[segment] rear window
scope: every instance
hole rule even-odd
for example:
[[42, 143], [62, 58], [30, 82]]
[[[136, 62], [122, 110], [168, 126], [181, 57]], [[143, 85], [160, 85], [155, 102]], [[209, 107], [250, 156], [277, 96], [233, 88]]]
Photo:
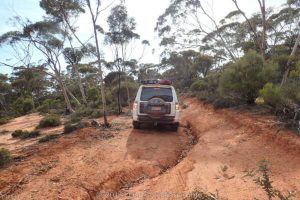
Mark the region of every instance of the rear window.
[[173, 100], [172, 89], [170, 88], [163, 88], [147, 87], [143, 87], [142, 89], [141, 96], [140, 100], [143, 101], [147, 101], [155, 97], [158, 98], [160, 98], [167, 102], [172, 102]]

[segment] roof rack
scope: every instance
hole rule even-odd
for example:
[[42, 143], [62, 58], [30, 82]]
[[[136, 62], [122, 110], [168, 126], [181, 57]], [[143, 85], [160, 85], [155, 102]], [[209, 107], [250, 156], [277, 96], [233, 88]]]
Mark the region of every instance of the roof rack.
[[172, 83], [172, 81], [168, 80], [163, 80], [157, 79], [159, 80], [143, 80], [142, 79], [141, 84], [154, 84], [167, 85], [171, 85]]

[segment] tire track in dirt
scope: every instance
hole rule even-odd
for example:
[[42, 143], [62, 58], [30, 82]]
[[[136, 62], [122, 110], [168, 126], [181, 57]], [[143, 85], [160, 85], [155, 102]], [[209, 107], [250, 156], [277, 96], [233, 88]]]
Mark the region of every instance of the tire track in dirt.
[[[198, 143], [193, 147], [182, 161], [167, 172], [155, 178], [146, 181], [123, 192], [117, 199], [161, 199], [173, 199], [176, 194], [187, 195], [195, 189], [207, 193], [218, 193], [222, 199], [251, 199], [255, 198], [264, 199], [265, 197], [264, 192], [255, 185], [251, 178], [245, 178], [245, 169], [257, 169], [256, 164], [261, 160], [265, 159], [271, 162], [272, 178], [275, 187], [285, 192], [290, 191], [294, 191], [296, 195], [296, 200], [300, 195], [300, 159], [298, 155], [299, 143], [299, 137], [283, 129], [281, 134], [277, 134], [277, 128], [269, 117], [263, 116], [254, 116], [248, 113], [239, 112], [227, 110], [214, 110], [211, 106], [202, 104], [194, 99], [187, 99], [185, 104], [190, 106], [182, 113], [181, 121], [189, 126], [198, 139]], [[183, 195], [176, 198], [182, 199]], [[134, 194], [140, 194], [136, 198]]]
[[[0, 171], [0, 191], [5, 191], [12, 188], [7, 198], [29, 199], [170, 199], [175, 199], [171, 194], [180, 194], [187, 195], [196, 188], [204, 192], [218, 192], [223, 199], [243, 199], [264, 198], [263, 191], [256, 186], [251, 179], [244, 178], [244, 170], [253, 169], [258, 161], [266, 159], [272, 163], [271, 169], [275, 187], [283, 191], [292, 190], [299, 196], [300, 178], [299, 138], [288, 131], [281, 130], [277, 135], [277, 128], [272, 125], [271, 120], [264, 117], [250, 115], [246, 113], [227, 110], [220, 110], [216, 111], [209, 106], [200, 103], [193, 99], [187, 99], [185, 104], [190, 106], [182, 112], [181, 122], [182, 126], [177, 133], [158, 129], [133, 130], [131, 126], [131, 119], [127, 117], [118, 117], [112, 122], [120, 125], [114, 130], [102, 130], [87, 128], [44, 145], [36, 145], [24, 148], [25, 159], [20, 161], [5, 169]], [[138, 193], [145, 196], [133, 196]], [[176, 199], [183, 199], [181, 195]]]
[[[118, 171], [113, 171], [107, 178], [100, 182], [98, 186], [92, 188], [88, 188], [84, 186], [82, 186], [88, 193], [90, 199], [105, 199], [114, 197], [119, 198], [119, 195], [125, 191], [131, 188], [143, 183], [143, 182], [160, 176], [167, 172], [177, 165], [186, 157], [188, 153], [198, 141], [197, 137], [191, 130], [189, 126], [179, 128], [179, 134], [183, 134], [186, 136], [187, 142], [183, 145], [181, 149], [176, 150], [175, 157], [166, 162], [167, 158], [163, 164], [156, 165], [150, 166], [152, 165], [133, 166], [133, 168], [125, 169]], [[133, 130], [138, 134], [143, 134], [144, 130]], [[146, 134], [155, 134], [152, 130]], [[154, 174], [151, 168], [156, 168]], [[176, 133], [168, 132], [170, 134], [174, 134]]]
[[[186, 154], [189, 149], [189, 143], [194, 142], [193, 138], [185, 128], [180, 128], [177, 134], [166, 129], [162, 130], [157, 129], [133, 130], [129, 124], [131, 124], [131, 119], [127, 117], [121, 117], [112, 122], [118, 124], [122, 127], [115, 130], [110, 129], [106, 130], [99, 130], [91, 128], [86, 128], [43, 145], [38, 144], [25, 148], [19, 156], [19, 162], [12, 164], [12, 166], [0, 171], [0, 191], [5, 199], [13, 198], [24, 199], [98, 199], [100, 192], [117, 192], [122, 189], [130, 188], [146, 180], [159, 176], [179, 162]], [[113, 135], [113, 137], [103, 137], [103, 135]]]

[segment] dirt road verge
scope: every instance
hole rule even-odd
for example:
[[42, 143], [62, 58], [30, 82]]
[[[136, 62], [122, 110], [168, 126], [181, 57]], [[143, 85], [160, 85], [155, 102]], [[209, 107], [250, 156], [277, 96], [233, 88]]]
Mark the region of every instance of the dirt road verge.
[[265, 193], [249, 178], [245, 177], [245, 170], [255, 169], [258, 162], [264, 159], [271, 163], [272, 177], [275, 187], [286, 193], [288, 191], [294, 191], [296, 195], [300, 197], [300, 159], [299, 155], [300, 143], [298, 136], [288, 131], [276, 128], [273, 118], [253, 115], [248, 113], [225, 110], [216, 110], [193, 99], [186, 99], [184, 103], [189, 106], [181, 112], [181, 125], [178, 132], [173, 132], [165, 128], [148, 128], [140, 130], [131, 129], [131, 118], [123, 116], [114, 119], [115, 128], [105, 130], [92, 128], [86, 128], [76, 131], [72, 134], [66, 135], [49, 142], [40, 144], [36, 143], [25, 147], [20, 151], [14, 153], [18, 155], [19, 159], [8, 167], [0, 171], [0, 189], [3, 199], [99, 199], [179, 199], [197, 189], [206, 193], [218, 193], [222, 199], [265, 199]]

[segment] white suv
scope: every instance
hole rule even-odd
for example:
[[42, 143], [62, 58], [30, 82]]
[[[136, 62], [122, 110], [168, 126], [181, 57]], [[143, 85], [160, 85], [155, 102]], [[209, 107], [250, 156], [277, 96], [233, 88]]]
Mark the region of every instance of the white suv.
[[173, 130], [177, 131], [179, 124], [179, 105], [176, 93], [174, 88], [171, 84], [171, 81], [163, 80], [153, 80], [151, 81], [143, 81], [141, 86], [140, 86], [135, 99], [133, 107], [133, 125], [135, 129], [140, 128], [140, 125], [146, 123], [151, 123], [156, 125], [159, 124], [167, 124], [171, 126]]

